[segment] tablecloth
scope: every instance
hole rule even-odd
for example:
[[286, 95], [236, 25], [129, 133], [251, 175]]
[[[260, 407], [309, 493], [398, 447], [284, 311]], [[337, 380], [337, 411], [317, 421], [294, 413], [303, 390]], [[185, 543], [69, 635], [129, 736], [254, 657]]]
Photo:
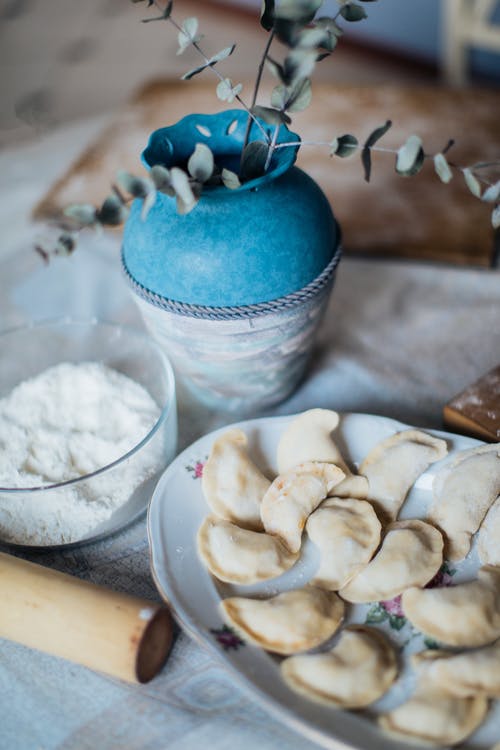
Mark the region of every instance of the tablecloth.
[[[306, 379], [292, 397], [266, 415], [291, 414], [314, 406], [384, 415], [421, 427], [442, 427], [441, 410], [445, 401], [500, 361], [500, 272], [412, 263], [349, 258], [340, 263], [336, 284]], [[7, 641], [0, 641], [0, 750], [154, 750], [192, 750], [199, 747], [274, 750], [278, 747], [312, 749], [316, 746], [282, 726], [236, 686], [232, 677], [205, 651], [179, 631], [170, 657], [161, 674], [146, 686], [132, 686]], [[96, 317], [142, 325], [119, 269], [119, 237], [88, 233], [75, 255], [45, 265], [33, 250], [33, 242], [43, 231], [29, 221], [30, 210], [56, 176], [103, 125], [104, 117], [70, 125], [25, 145], [0, 154], [0, 328], [5, 329], [34, 320], [65, 316]], [[149, 569], [145, 517], [125, 531], [102, 542], [66, 552], [47, 552], [29, 556], [35, 561], [132, 594], [159, 599]], [[234, 416], [201, 408], [179, 394], [180, 450], [209, 430], [234, 420]]]

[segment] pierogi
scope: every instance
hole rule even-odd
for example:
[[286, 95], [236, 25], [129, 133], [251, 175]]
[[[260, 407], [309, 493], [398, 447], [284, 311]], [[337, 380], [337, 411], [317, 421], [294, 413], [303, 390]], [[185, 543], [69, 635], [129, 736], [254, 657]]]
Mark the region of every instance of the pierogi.
[[373, 703], [387, 691], [397, 677], [398, 670], [396, 652], [385, 636], [376, 629], [365, 626], [348, 626], [342, 632], [336, 645], [327, 652], [292, 656], [284, 660], [281, 665], [281, 673], [288, 685], [295, 691], [315, 701], [339, 708], [361, 708]]
[[500, 637], [500, 569], [493, 566], [485, 566], [479, 570], [478, 579], [450, 587], [430, 589], [410, 588], [402, 594], [402, 607], [405, 615], [419, 631], [445, 645], [459, 647], [477, 647], [489, 644]]
[[252, 530], [261, 530], [260, 504], [264, 495], [271, 483], [249, 457], [247, 450], [248, 440], [244, 432], [238, 429], [230, 429], [215, 440], [212, 450], [203, 470], [202, 487], [205, 498], [213, 513], [226, 520]]
[[340, 625], [344, 615], [344, 603], [334, 592], [327, 592], [312, 586], [307, 586], [303, 588], [285, 592], [267, 599], [255, 599], [243, 597], [232, 597], [223, 600], [220, 605], [222, 615], [226, 623], [233, 628], [245, 640], [273, 652], [286, 655], [307, 650], [321, 644], [333, 635]]
[[437, 746], [458, 744], [471, 735], [484, 719], [488, 709], [488, 700], [483, 694], [470, 697], [459, 697], [443, 689], [433, 678], [428, 664], [424, 661], [417, 665], [417, 684], [409, 699], [393, 710], [379, 716], [379, 724], [388, 731], [404, 737]]
[[330, 590], [337, 591], [347, 584], [353, 577], [368, 564], [379, 544], [381, 533], [381, 524], [371, 504], [365, 501], [352, 498], [329, 498], [322, 503], [320, 507], [309, 516], [306, 526], [307, 535], [320, 550], [320, 564], [312, 580], [313, 585]]
[[436, 475], [433, 485], [434, 500], [429, 512], [429, 520], [443, 531], [446, 543], [446, 556], [452, 560], [459, 560], [465, 557], [470, 549], [472, 537], [479, 527], [488, 511], [500, 494], [500, 443], [466, 450], [462, 452]]
[[428, 670], [430, 675], [435, 682], [448, 692], [456, 696], [467, 697], [477, 695], [484, 695], [491, 698], [500, 698], [500, 639], [490, 645], [476, 649], [459, 653], [448, 651], [425, 651], [415, 655], [413, 659], [416, 664], [424, 660], [429, 660]]
[[391, 599], [413, 586], [423, 586], [431, 580], [441, 567], [442, 561], [443, 540], [440, 532], [431, 525], [417, 519], [395, 522], [389, 525], [377, 555], [338, 593], [347, 601], [359, 603]]
[[359, 472], [367, 478], [369, 484], [368, 499], [373, 501], [378, 512], [387, 520], [395, 520], [409, 491], [419, 476], [432, 464], [442, 459], [447, 453], [447, 446], [445, 441], [418, 430], [410, 429], [393, 434], [375, 446], [364, 459], [359, 468]]
[[311, 409], [295, 417], [283, 432], [278, 445], [277, 456], [278, 470], [280, 474], [293, 470], [297, 465], [307, 461], [317, 461], [333, 463], [343, 470], [345, 477], [343, 481], [335, 486], [334, 496], [341, 497], [367, 498], [368, 484], [366, 478], [351, 472], [333, 439], [332, 434], [339, 425], [339, 416], [337, 412], [324, 409]]
[[220, 580], [230, 583], [243, 584], [250, 584], [276, 577], [288, 570], [296, 561], [299, 556], [291, 554], [278, 538], [264, 533], [243, 529], [231, 523], [212, 515], [206, 518], [198, 532], [197, 545], [200, 556], [211, 573]]
[[300, 550], [303, 531], [308, 517], [327, 496], [329, 491], [345, 477], [344, 472], [333, 464], [321, 462], [308, 462], [299, 465], [289, 472], [279, 475], [273, 482], [263, 497], [261, 505], [261, 518], [265, 532], [278, 536], [292, 553], [296, 553]]

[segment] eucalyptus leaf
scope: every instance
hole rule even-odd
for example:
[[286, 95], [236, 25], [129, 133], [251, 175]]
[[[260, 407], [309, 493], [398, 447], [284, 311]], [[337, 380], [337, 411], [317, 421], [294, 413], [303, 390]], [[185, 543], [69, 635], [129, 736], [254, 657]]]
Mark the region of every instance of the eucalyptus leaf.
[[476, 197], [481, 198], [481, 186], [479, 181], [474, 174], [469, 168], [465, 168], [463, 171], [464, 178], [467, 186], [472, 194]]
[[170, 171], [161, 165], [154, 165], [150, 171], [150, 175], [155, 187], [158, 191], [166, 194], [171, 197], [175, 196], [175, 192], [171, 185]]
[[93, 226], [97, 220], [97, 210], [93, 205], [87, 204], [74, 204], [65, 208], [63, 212], [65, 216], [77, 222], [82, 226]]
[[179, 47], [177, 53], [179, 55], [183, 53], [191, 44], [200, 41], [201, 36], [197, 35], [198, 27], [198, 19], [195, 17], [191, 17], [184, 20], [181, 29], [178, 34], [178, 41]]
[[149, 213], [156, 201], [156, 189], [152, 189], [144, 199], [141, 210], [141, 220], [145, 221]]
[[398, 149], [395, 168], [397, 173], [406, 176], [412, 174], [412, 171], [419, 159], [422, 148], [422, 141], [420, 137], [416, 135], [411, 135], [402, 146]]
[[274, 25], [274, 30], [277, 37], [281, 42], [289, 47], [293, 48], [297, 46], [299, 42], [301, 32], [303, 27], [302, 24], [284, 19], [275, 18]]
[[494, 229], [496, 229], [500, 228], [500, 207], [498, 204], [493, 210], [491, 216], [491, 222]]
[[270, 100], [272, 107], [281, 110], [285, 108], [288, 97], [289, 89], [283, 85], [279, 85], [274, 88], [271, 94], [271, 98]]
[[116, 175], [116, 179], [118, 183], [123, 189], [134, 197], [139, 198], [144, 198], [154, 189], [154, 185], [152, 181], [146, 178], [138, 177], [124, 170], [120, 170]]
[[177, 167], [173, 167], [170, 172], [172, 186], [175, 191], [177, 198], [177, 210], [183, 214], [188, 213], [196, 204], [196, 198], [190, 186], [188, 175], [181, 169]]
[[265, 172], [265, 167], [268, 151], [268, 147], [263, 141], [250, 141], [243, 150], [240, 174], [240, 178], [242, 182], [246, 182], [255, 178], [262, 176]]
[[316, 48], [320, 47], [332, 52], [335, 47], [337, 40], [335, 36], [325, 29], [319, 28], [306, 28], [299, 34], [299, 44], [300, 48]]
[[351, 22], [357, 22], [367, 18], [367, 14], [362, 6], [349, 1], [342, 5], [339, 12], [346, 21]]
[[500, 180], [494, 184], [488, 187], [485, 191], [482, 196], [482, 200], [486, 202], [495, 202], [495, 203], [499, 200], [500, 196]]
[[205, 63], [201, 65], [200, 65], [184, 74], [181, 78], [181, 80], [190, 80], [195, 76], [202, 72], [209, 67], [211, 67], [210, 63]]
[[273, 28], [275, 4], [274, 0], [262, 0], [261, 14], [260, 19], [261, 26], [267, 31], [269, 31]]
[[238, 189], [241, 185], [240, 179], [236, 173], [224, 167], [221, 174], [222, 181], [225, 186], [230, 189]]
[[197, 204], [198, 201], [194, 198], [193, 202], [189, 203], [185, 203], [179, 196], [177, 196], [176, 205], [176, 210], [179, 215], [185, 215], [191, 212]]
[[283, 123], [289, 124], [291, 121], [289, 117], [283, 112], [274, 108], [257, 105], [252, 108], [252, 113], [257, 117], [258, 117], [268, 124], [271, 125], [277, 126]]
[[273, 76], [277, 78], [284, 83], [285, 80], [285, 74], [283, 66], [281, 65], [271, 58], [267, 57], [266, 60], [266, 66]]
[[295, 83], [300, 79], [309, 78], [313, 72], [317, 61], [317, 53], [313, 50], [302, 49], [298, 48], [290, 52], [286, 57], [284, 61], [284, 81], [287, 85], [291, 85]]
[[435, 170], [442, 182], [446, 184], [450, 182], [453, 176], [452, 172], [446, 159], [443, 153], [438, 153], [433, 158]]
[[310, 23], [321, 6], [324, 0], [281, 0], [278, 7], [275, 10], [275, 17], [281, 19], [298, 22], [305, 24]]
[[371, 155], [371, 149], [366, 146], [362, 148], [361, 155], [361, 159], [364, 170], [364, 178], [366, 182], [370, 182], [372, 164]]
[[67, 232], [63, 232], [58, 236], [54, 250], [55, 255], [67, 256], [71, 254], [76, 247], [76, 237], [73, 233]]
[[242, 84], [233, 85], [231, 79], [227, 78], [219, 81], [216, 90], [217, 97], [222, 101], [226, 101], [231, 104], [234, 100], [240, 93], [242, 89]]
[[371, 149], [374, 144], [388, 131], [392, 124], [391, 120], [387, 120], [385, 124], [375, 129], [369, 136], [365, 142], [361, 152], [361, 159], [364, 169], [364, 178], [366, 182], [369, 182], [371, 174], [371, 168], [372, 164], [371, 155]]
[[336, 154], [339, 144], [338, 138], [334, 138], [329, 144], [330, 148], [330, 154], [328, 155], [332, 156]]
[[343, 31], [341, 27], [337, 24], [334, 18], [328, 17], [320, 17], [315, 19], [314, 23], [316, 27], [322, 28], [326, 30], [330, 33], [334, 35], [338, 38], [343, 35]]
[[357, 149], [358, 145], [358, 139], [354, 136], [350, 134], [344, 134], [331, 142], [331, 147], [333, 150], [334, 143], [337, 142], [336, 148], [334, 154], [342, 158], [347, 158], [353, 155]]
[[236, 47], [236, 44], [234, 44], [229, 47], [225, 48], [210, 58], [210, 65], [224, 60], [228, 58], [234, 51]]
[[181, 80], [189, 80], [200, 73], [204, 71], [206, 68], [215, 66], [219, 62], [225, 59], [231, 55], [234, 50], [236, 46], [234, 43], [231, 47], [226, 48], [210, 58], [210, 59], [201, 65], [189, 71], [181, 77]]
[[[167, 4], [161, 16], [151, 18], [143, 19], [142, 23], [146, 23], [154, 21], [167, 20], [170, 16], [172, 11], [173, 5], [173, 0], [170, 0]], [[149, 8], [155, 3], [152, 1], [147, 3]]]
[[98, 220], [101, 224], [111, 226], [118, 226], [124, 222], [128, 215], [128, 210], [120, 198], [115, 192], [106, 198], [98, 212], [97, 215]]
[[311, 79], [305, 78], [298, 83], [291, 92], [288, 100], [286, 106], [287, 111], [292, 112], [302, 111], [308, 107], [312, 98]]
[[365, 142], [364, 146], [369, 148], [373, 146], [376, 142], [382, 138], [392, 125], [392, 120], [387, 120], [383, 125], [373, 130]]
[[[203, 191], [203, 183], [202, 183], [198, 181], [194, 180], [190, 182], [190, 186], [196, 203], [198, 202], [200, 198]], [[210, 183], [210, 180], [207, 182]]]
[[188, 161], [188, 170], [190, 175], [196, 180], [202, 183], [206, 182], [213, 175], [214, 165], [214, 158], [212, 152], [208, 146], [201, 143], [197, 143], [194, 151]]

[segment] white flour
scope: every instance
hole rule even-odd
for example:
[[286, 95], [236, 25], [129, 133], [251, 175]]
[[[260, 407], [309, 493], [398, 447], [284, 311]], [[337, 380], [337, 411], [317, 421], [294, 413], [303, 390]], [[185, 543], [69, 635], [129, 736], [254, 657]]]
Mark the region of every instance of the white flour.
[[[0, 400], [0, 487], [33, 487], [55, 483], [86, 475], [116, 460], [140, 442], [158, 420], [160, 409], [145, 389], [133, 380], [95, 361], [76, 364], [64, 363], [48, 369], [32, 379], [22, 382], [5, 398]], [[16, 543], [45, 544], [68, 543], [86, 536], [125, 502], [139, 485], [162, 466], [162, 439], [154, 441], [114, 469], [83, 482], [56, 489], [30, 493], [0, 494], [0, 537]]]

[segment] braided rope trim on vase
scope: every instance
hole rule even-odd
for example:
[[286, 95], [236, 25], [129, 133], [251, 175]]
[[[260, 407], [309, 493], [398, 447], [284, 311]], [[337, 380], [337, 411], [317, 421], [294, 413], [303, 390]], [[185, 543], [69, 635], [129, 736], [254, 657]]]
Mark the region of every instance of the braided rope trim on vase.
[[135, 280], [126, 267], [122, 251], [121, 260], [122, 270], [128, 283], [139, 297], [151, 304], [168, 312], [200, 319], [225, 320], [232, 320], [271, 314], [286, 311], [313, 299], [331, 282], [342, 254], [342, 248], [339, 244], [332, 259], [326, 268], [315, 279], [300, 290], [268, 302], [239, 306], [214, 307], [184, 303], [169, 299], [157, 293], [151, 291]]

